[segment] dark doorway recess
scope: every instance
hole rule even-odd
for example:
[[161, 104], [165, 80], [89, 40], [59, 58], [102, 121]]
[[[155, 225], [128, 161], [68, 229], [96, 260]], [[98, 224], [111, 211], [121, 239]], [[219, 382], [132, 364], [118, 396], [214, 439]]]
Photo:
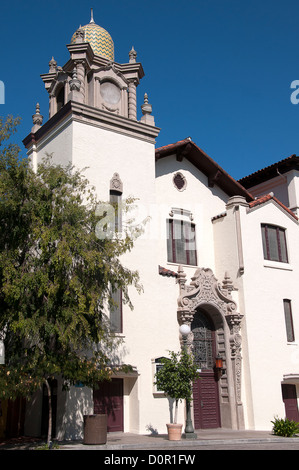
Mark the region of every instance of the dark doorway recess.
[[123, 379], [112, 379], [111, 381], [103, 382], [99, 383], [99, 388], [93, 392], [94, 402], [94, 414], [107, 414], [107, 431], [110, 432], [123, 431]]

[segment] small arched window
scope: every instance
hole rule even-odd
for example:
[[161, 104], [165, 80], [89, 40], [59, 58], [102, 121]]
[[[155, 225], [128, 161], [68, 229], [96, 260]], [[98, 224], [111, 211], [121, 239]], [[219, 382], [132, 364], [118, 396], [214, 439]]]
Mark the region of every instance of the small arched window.
[[115, 227], [115, 232], [121, 232], [122, 228], [122, 199], [123, 185], [118, 173], [115, 173], [110, 181], [110, 204], [114, 207], [115, 215], [115, 221], [114, 219]]
[[64, 86], [62, 86], [58, 93], [56, 98], [57, 108], [57, 113], [64, 105], [64, 98], [65, 93]]
[[[110, 181], [110, 190], [109, 195], [110, 203], [113, 207], [114, 211], [114, 229], [115, 233], [120, 233], [122, 230], [122, 198], [123, 186], [122, 182], [118, 173], [114, 173], [112, 178]], [[117, 288], [111, 292], [114, 305], [110, 310], [110, 318], [111, 330], [115, 333], [123, 333], [123, 325], [122, 302], [122, 292], [120, 288]]]
[[293, 323], [291, 300], [287, 299], [284, 299], [283, 302], [284, 307], [285, 323], [286, 328], [287, 340], [289, 342], [294, 342], [295, 340], [294, 330]]

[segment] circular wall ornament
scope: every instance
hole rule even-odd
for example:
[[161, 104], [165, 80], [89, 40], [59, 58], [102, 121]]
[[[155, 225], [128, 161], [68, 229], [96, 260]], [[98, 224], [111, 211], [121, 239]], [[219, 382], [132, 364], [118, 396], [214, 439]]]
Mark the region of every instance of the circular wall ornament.
[[185, 177], [181, 172], [177, 172], [174, 176], [173, 179], [173, 183], [176, 188], [180, 191], [182, 191], [185, 189], [186, 189], [187, 182]]
[[118, 103], [120, 101], [121, 95], [120, 89], [113, 83], [108, 81], [104, 81], [106, 82], [101, 83], [100, 89], [100, 93], [103, 99], [108, 103], [114, 105]]

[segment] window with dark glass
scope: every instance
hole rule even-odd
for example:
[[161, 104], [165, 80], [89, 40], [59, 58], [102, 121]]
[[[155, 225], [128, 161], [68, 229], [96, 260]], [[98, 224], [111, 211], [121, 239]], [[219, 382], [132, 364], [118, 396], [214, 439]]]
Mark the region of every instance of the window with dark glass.
[[114, 219], [114, 224], [115, 232], [121, 232], [122, 228], [122, 193], [118, 191], [112, 190], [110, 190], [110, 204], [114, 207], [114, 211], [115, 216]]
[[283, 262], [287, 263], [288, 261], [287, 249], [286, 242], [285, 229], [274, 225], [262, 224], [262, 235], [263, 245], [264, 259], [275, 261]]
[[[159, 357], [161, 358], [156, 358], [155, 361], [155, 372], [156, 374], [159, 370], [163, 368], [163, 365], [162, 360], [167, 359], [164, 357]], [[156, 391], [159, 392], [163, 392], [163, 391], [157, 384], [156, 386]]]
[[167, 220], [167, 245], [168, 261], [174, 263], [190, 265], [197, 265], [196, 249], [195, 230], [195, 225], [189, 222], [181, 220], [169, 219], [171, 220]]
[[122, 294], [121, 289], [117, 289], [114, 291], [112, 291], [111, 295], [113, 300], [113, 304], [114, 304], [110, 309], [110, 323], [111, 331], [115, 333], [122, 333], [123, 329], [122, 318]]
[[203, 311], [199, 310], [195, 314], [192, 321], [191, 326], [193, 337], [193, 348], [194, 360], [197, 365], [200, 369], [213, 369], [215, 361], [214, 358], [214, 344], [215, 328], [210, 320]]
[[291, 300], [285, 299], [283, 301], [284, 308], [285, 322], [286, 327], [287, 341], [290, 342], [294, 342], [295, 340], [293, 325], [292, 311], [291, 304]]
[[57, 95], [56, 102], [57, 100], [57, 112], [64, 106], [65, 96], [65, 90], [62, 86]]

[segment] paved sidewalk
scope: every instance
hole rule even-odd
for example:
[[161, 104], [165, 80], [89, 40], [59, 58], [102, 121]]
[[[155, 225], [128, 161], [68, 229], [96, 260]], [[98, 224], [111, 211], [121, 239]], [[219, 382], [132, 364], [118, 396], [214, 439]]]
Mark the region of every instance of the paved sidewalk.
[[[169, 441], [166, 434], [148, 435], [142, 435], [131, 433], [123, 433], [119, 432], [113, 433], [108, 433], [107, 439], [107, 443], [102, 445], [88, 445], [83, 443], [83, 441], [63, 441], [58, 443], [60, 450], [102, 450], [106, 451], [129, 450], [169, 449], [176, 450], [187, 448], [195, 448], [200, 449], [200, 447], [210, 445], [212, 446], [224, 444], [250, 444], [258, 443], [262, 444], [269, 443], [298, 443], [299, 450], [299, 438], [286, 438], [274, 436], [271, 431], [263, 431], [235, 430], [219, 428], [220, 429], [196, 430], [197, 439], [185, 439], [183, 434], [181, 441]], [[43, 442], [39, 440], [27, 442], [25, 438], [24, 441], [1, 443], [0, 450], [32, 450], [42, 446]]]
[[201, 445], [227, 443], [272, 442], [290, 442], [290, 439], [295, 439], [299, 442], [299, 438], [283, 438], [273, 435], [271, 431], [253, 431], [243, 430], [245, 431], [227, 429], [219, 428], [221, 429], [200, 430], [196, 430], [197, 439], [185, 439], [183, 434], [181, 441], [168, 441], [167, 434], [147, 435], [140, 435], [129, 433], [109, 433], [107, 437], [107, 443], [104, 445], [87, 445], [82, 442], [67, 442], [61, 443], [60, 448], [66, 450], [85, 450], [98, 449], [106, 450], [145, 449], [153, 449], [162, 447], [176, 449], [187, 447], [197, 447]]

